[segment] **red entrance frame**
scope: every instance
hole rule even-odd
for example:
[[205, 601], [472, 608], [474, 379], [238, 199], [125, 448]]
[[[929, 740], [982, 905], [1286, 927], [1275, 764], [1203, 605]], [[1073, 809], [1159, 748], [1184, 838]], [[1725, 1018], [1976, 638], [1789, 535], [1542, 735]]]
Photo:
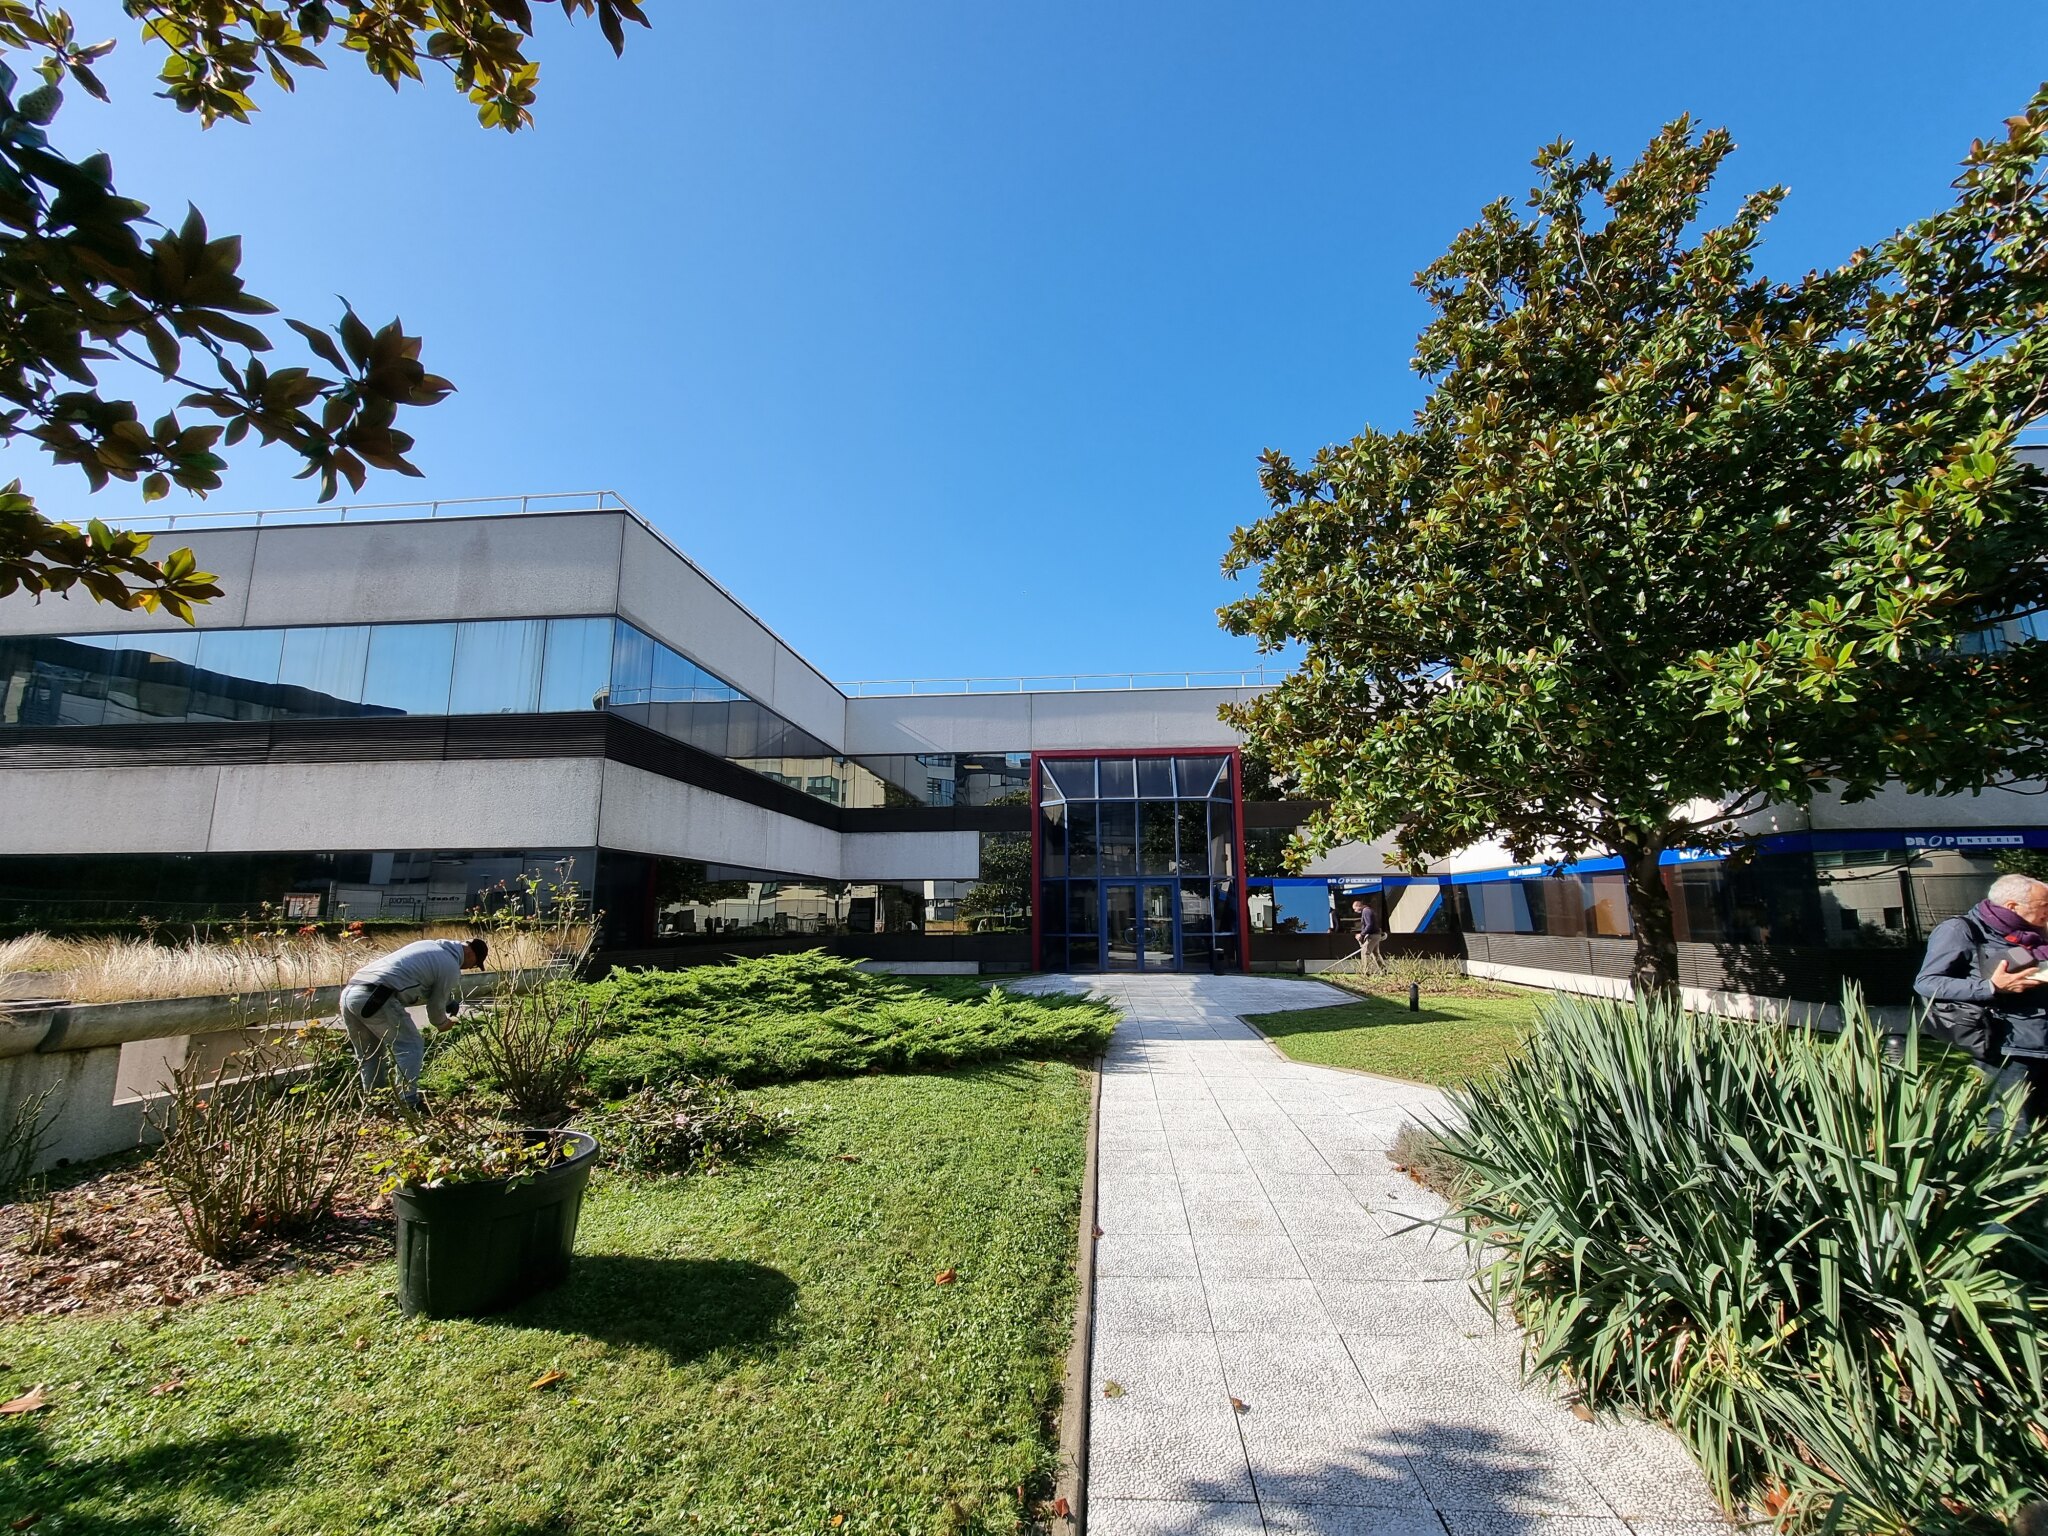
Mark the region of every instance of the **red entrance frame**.
[[1235, 881], [1241, 973], [1249, 973], [1250, 955], [1241, 748], [1209, 745], [1159, 748], [1089, 748], [1031, 752], [1030, 767], [1031, 925], [1032, 969], [1041, 969], [1042, 947], [1041, 811], [1039, 766], [1042, 761], [1111, 758], [1148, 758], [1226, 755], [1230, 764], [1234, 826]]

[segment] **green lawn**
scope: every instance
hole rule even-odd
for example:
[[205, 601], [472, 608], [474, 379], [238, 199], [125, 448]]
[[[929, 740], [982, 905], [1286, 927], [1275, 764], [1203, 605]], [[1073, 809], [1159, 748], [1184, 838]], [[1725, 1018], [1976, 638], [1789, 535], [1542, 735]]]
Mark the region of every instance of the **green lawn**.
[[[802, 1129], [752, 1165], [722, 1176], [651, 1182], [599, 1175], [586, 1205], [574, 1273], [567, 1286], [494, 1321], [418, 1324], [397, 1317], [390, 1264], [279, 1285], [250, 1297], [109, 1320], [0, 1325], [0, 1400], [46, 1383], [53, 1410], [0, 1420], [0, 1521], [41, 1516], [36, 1533], [358, 1532], [536, 1536], [540, 1533], [1012, 1530], [1021, 1483], [1030, 1499], [1046, 1492], [1055, 1458], [1049, 1425], [1073, 1307], [1073, 1256], [1087, 1112], [1086, 1075], [1068, 1063], [1017, 1062], [922, 1076], [866, 1076], [761, 1089], [762, 1107], [795, 1111]], [[566, 1373], [552, 1389], [531, 1387], [547, 1371]]]
[[1250, 1020], [1291, 1058], [1302, 1062], [1351, 1068], [1432, 1085], [1454, 1085], [1483, 1074], [1502, 1062], [1533, 1021], [1542, 993], [1476, 996], [1452, 992], [1423, 996], [1420, 1012], [1409, 1012], [1405, 998], [1369, 997], [1355, 1003], [1250, 1016]]

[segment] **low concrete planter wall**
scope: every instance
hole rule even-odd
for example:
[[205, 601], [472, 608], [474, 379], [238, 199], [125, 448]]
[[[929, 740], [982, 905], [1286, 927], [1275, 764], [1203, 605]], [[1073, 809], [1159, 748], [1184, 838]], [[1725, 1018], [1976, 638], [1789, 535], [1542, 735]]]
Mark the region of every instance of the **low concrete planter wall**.
[[[144, 1108], [196, 1038], [335, 1020], [338, 1013], [340, 985], [235, 995], [138, 1000], [95, 1004], [60, 1003], [0, 1008], [0, 1132], [10, 1127], [19, 1109], [37, 1094], [49, 1093], [49, 1122], [42, 1168], [87, 1160], [138, 1147], [151, 1139]], [[530, 970], [464, 975], [460, 995], [466, 999], [490, 995], [516, 983], [538, 982], [563, 971]], [[240, 1047], [237, 1041], [220, 1042], [224, 1053]], [[124, 1047], [140, 1047], [124, 1059]]]
[[[341, 985], [229, 995], [150, 999], [103, 1003], [64, 1003], [0, 1009], [0, 1058], [37, 1052], [88, 1050], [134, 1042], [309, 1021], [338, 1015]], [[487, 972], [464, 976], [459, 996], [465, 999], [495, 993], [510, 984], [537, 981], [553, 973], [533, 970], [522, 972]]]

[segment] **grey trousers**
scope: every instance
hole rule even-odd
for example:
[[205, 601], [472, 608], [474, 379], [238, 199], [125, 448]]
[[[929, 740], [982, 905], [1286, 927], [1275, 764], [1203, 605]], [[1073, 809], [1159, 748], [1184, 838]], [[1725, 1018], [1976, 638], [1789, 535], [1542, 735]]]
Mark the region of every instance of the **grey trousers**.
[[374, 1092], [384, 1087], [394, 1066], [400, 1095], [410, 1104], [418, 1099], [417, 1086], [424, 1055], [423, 1036], [407, 1009], [393, 996], [382, 1009], [372, 1015], [361, 1012], [372, 990], [367, 986], [349, 985], [341, 993], [341, 1019], [358, 1061], [361, 1081], [365, 1091]]

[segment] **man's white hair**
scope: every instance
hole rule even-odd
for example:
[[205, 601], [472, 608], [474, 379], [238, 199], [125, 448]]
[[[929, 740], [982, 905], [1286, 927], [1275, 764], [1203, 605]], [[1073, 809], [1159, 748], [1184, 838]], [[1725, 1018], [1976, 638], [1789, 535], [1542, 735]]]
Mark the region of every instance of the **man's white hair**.
[[2010, 873], [2002, 876], [1993, 883], [1987, 894], [1987, 899], [1991, 904], [2011, 908], [2016, 900], [2024, 899], [2030, 890], [2043, 886], [2044, 882], [2022, 873]]

